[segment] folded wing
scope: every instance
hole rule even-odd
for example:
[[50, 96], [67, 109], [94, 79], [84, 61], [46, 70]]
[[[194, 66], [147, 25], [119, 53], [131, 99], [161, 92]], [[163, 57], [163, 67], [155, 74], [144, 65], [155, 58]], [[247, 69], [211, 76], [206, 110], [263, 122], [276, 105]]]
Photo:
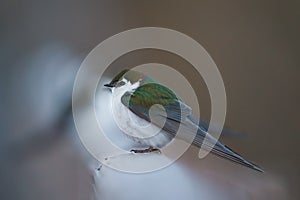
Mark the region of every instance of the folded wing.
[[148, 121], [153, 123], [161, 128], [174, 137], [179, 129], [180, 124], [185, 126], [185, 132], [188, 136], [193, 135], [194, 139], [193, 144], [198, 147], [207, 150], [211, 150], [212, 153], [258, 171], [263, 171], [258, 166], [248, 161], [220, 142], [209, 134], [206, 127], [197, 124], [192, 115], [192, 109], [177, 97], [177, 95], [170, 89], [158, 83], [148, 83], [139, 87], [134, 91], [125, 93], [122, 97], [122, 103], [138, 116]]

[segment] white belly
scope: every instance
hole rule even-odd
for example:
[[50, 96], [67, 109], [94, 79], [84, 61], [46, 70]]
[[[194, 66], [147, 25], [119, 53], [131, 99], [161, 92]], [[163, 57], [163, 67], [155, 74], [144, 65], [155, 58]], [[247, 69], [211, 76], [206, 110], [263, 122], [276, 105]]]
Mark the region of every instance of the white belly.
[[146, 146], [150, 146], [159, 148], [167, 144], [171, 139], [167, 133], [166, 133], [159, 127], [139, 117], [132, 112], [125, 106], [122, 104], [121, 99], [122, 95], [126, 92], [122, 91], [118, 91], [114, 90], [112, 98], [112, 106], [113, 116], [115, 121], [117, 125], [122, 131], [124, 133], [130, 138], [135, 141], [141, 144]]

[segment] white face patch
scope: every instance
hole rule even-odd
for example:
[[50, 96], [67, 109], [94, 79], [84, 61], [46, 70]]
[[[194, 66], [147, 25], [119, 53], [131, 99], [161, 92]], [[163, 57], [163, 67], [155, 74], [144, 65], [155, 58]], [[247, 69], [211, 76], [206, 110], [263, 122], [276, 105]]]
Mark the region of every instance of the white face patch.
[[125, 92], [130, 92], [134, 90], [140, 86], [140, 81], [137, 81], [137, 82], [133, 84], [128, 80], [123, 77], [121, 81], [123, 81], [125, 84], [119, 87], [116, 87], [112, 88], [112, 90], [113, 96], [117, 96], [125, 94]]

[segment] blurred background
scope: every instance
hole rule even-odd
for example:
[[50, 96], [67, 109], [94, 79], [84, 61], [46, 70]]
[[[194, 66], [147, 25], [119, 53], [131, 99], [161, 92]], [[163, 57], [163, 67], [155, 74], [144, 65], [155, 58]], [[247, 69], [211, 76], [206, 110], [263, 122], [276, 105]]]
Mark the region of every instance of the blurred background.
[[[169, 193], [176, 191], [188, 199], [273, 199], [299, 199], [300, 153], [297, 146], [299, 142], [300, 60], [300, 42], [299, 35], [300, 5], [299, 1], [257, 1], [187, 1], [175, 2], [170, 0], [160, 1], [85, 1], [78, 0], [42, 1], [35, 0], [21, 1], [16, 0], [8, 1], [0, 2], [0, 41], [1, 89], [0, 190], [1, 199], [65, 199], [134, 199], [146, 197], [150, 199], [162, 199], [175, 198]], [[228, 106], [226, 126], [241, 133], [237, 135], [221, 136], [221, 140], [243, 155], [261, 166], [267, 171], [263, 174], [257, 173], [213, 156], [209, 156], [203, 160], [197, 160], [197, 149], [191, 148], [178, 162], [186, 166], [184, 173], [173, 166], [154, 174], [141, 176], [124, 174], [103, 168], [100, 175], [96, 170], [97, 162], [92, 158], [79, 141], [72, 117], [71, 99], [73, 83], [76, 73], [85, 57], [94, 47], [107, 38], [124, 30], [143, 26], [153, 26], [169, 28], [185, 33], [200, 43], [209, 53], [217, 65], [225, 83]], [[147, 50], [126, 55], [115, 61], [111, 67], [132, 66], [149, 62], [157, 62], [172, 66], [196, 79], [193, 72], [182, 70], [189, 64], [168, 53], [151, 50]], [[198, 94], [202, 118], [210, 119], [210, 100], [204, 83], [199, 83]], [[144, 191], [138, 189], [144, 185], [152, 190]], [[148, 182], [153, 184], [149, 187]]]

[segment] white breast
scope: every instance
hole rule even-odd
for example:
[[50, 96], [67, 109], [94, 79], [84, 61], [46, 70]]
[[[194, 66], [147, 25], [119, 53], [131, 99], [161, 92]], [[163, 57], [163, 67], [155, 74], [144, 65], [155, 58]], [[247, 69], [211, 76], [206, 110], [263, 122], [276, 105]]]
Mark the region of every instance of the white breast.
[[161, 128], [141, 118], [129, 110], [121, 101], [122, 96], [128, 91], [132, 92], [139, 86], [139, 82], [132, 84], [126, 80], [122, 80], [127, 84], [117, 88], [113, 88], [112, 93], [112, 106], [113, 116], [115, 121], [117, 125], [127, 136], [135, 141], [145, 145], [159, 148], [163, 146], [168, 143], [171, 139]]

